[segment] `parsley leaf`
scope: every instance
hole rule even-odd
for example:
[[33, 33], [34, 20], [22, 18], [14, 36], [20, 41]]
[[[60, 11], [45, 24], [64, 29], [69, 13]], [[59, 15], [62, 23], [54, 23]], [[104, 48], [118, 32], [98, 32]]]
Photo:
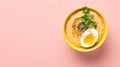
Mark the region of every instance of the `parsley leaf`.
[[95, 22], [93, 21], [91, 21], [92, 26], [96, 29], [97, 26]]
[[94, 18], [94, 15], [90, 15], [89, 13], [89, 18], [92, 19]]
[[87, 18], [88, 20], [88, 16], [86, 15], [82, 16], [81, 18], [86, 20]]
[[87, 24], [85, 24], [85, 28], [87, 28], [88, 30], [89, 26], [88, 24]]
[[89, 28], [90, 24], [91, 25], [96, 29], [97, 25], [95, 24], [97, 23], [91, 20], [94, 18], [94, 15], [92, 15], [89, 13], [89, 9], [85, 6], [84, 8], [83, 6], [83, 10], [82, 8], [84, 15], [81, 17], [82, 21], [82, 25], [81, 23], [80, 28]]
[[89, 9], [85, 6], [84, 8], [83, 6], [83, 12], [84, 14], [88, 14], [89, 13]]
[[89, 25], [90, 21], [89, 19], [88, 19], [83, 22], [83, 23], [87, 25]]

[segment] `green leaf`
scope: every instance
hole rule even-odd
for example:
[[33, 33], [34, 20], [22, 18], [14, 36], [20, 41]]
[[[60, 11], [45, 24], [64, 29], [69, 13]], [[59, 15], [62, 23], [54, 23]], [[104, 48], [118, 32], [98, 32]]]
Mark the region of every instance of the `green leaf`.
[[88, 29], [89, 28], [89, 24], [86, 24], [85, 27], [86, 28]]
[[85, 6], [84, 8], [83, 6], [83, 12], [84, 14], [88, 14], [89, 13], [89, 9]]
[[82, 19], [83, 24], [85, 22], [87, 21], [84, 19]]
[[89, 18], [88, 20], [85, 21], [84, 24], [88, 25], [90, 22]]
[[94, 28], [96, 29], [97, 25], [95, 24], [97, 23], [92, 21], [91, 23]]
[[81, 18], [85, 20], [88, 19], [88, 16], [86, 15], [82, 16]]
[[96, 22], [92, 21], [93, 17], [94, 19], [94, 15], [92, 15], [89, 13], [89, 9], [85, 6], [86, 7], [82, 7], [84, 8], [82, 9], [84, 14], [81, 18], [82, 20], [82, 24], [79, 26], [82, 28], [89, 28], [90, 24], [91, 25], [95, 28], [97, 27]]
[[80, 26], [81, 28], [85, 28], [85, 24], [82, 23]]
[[92, 19], [94, 18], [94, 15], [89, 15], [89, 18]]

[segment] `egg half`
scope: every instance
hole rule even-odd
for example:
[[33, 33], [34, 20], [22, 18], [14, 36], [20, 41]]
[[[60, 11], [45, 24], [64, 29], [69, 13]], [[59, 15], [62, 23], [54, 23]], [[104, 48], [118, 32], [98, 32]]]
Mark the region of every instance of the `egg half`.
[[91, 46], [95, 45], [96, 41], [97, 43], [98, 37], [98, 31], [95, 29], [89, 29], [85, 31], [82, 35], [80, 39], [81, 46], [85, 47], [86, 48], [93, 47]]

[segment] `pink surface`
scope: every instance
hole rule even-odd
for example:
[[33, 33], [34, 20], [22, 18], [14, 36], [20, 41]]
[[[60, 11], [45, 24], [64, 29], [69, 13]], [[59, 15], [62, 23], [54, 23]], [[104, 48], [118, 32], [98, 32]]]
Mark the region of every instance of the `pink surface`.
[[[119, 5], [120, 5], [119, 0], [0, 0], [0, 67], [120, 67], [120, 39], [120, 30], [119, 32], [120, 26], [120, 16], [119, 18], [120, 9]], [[62, 30], [63, 22], [67, 14], [71, 12], [71, 10], [72, 10], [78, 7], [85, 5], [85, 4], [92, 7], [96, 8], [102, 12], [102, 13], [105, 17], [107, 21], [109, 28], [108, 36], [105, 42], [102, 47], [101, 47], [95, 51], [88, 53], [84, 53], [78, 52], [74, 50], [70, 47], [68, 45], [65, 41], [63, 37]]]

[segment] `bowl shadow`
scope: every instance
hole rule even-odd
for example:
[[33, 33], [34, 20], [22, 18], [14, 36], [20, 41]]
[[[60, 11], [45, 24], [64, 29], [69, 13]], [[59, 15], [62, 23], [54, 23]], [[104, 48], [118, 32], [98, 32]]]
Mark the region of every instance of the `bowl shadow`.
[[97, 49], [91, 52], [85, 52], [87, 53], [81, 52], [79, 52], [75, 50], [73, 50], [73, 52], [76, 56], [77, 59], [82, 60], [89, 62], [94, 61], [92, 62], [98, 61], [103, 59], [103, 57], [107, 55], [107, 50], [108, 52], [107, 45], [109, 44], [106, 44], [110, 41], [108, 41], [108, 37], [107, 37], [104, 43], [102, 44], [104, 45], [102, 45]]

